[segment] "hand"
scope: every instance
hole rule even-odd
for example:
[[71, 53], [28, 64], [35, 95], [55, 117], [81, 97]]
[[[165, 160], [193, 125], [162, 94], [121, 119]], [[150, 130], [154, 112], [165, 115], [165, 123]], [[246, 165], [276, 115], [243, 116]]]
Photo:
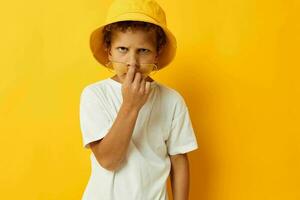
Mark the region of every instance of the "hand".
[[150, 82], [146, 81], [145, 79], [140, 72], [136, 72], [134, 67], [130, 66], [128, 70], [124, 81], [122, 85], [122, 89], [123, 103], [124, 106], [128, 106], [131, 109], [136, 109], [139, 111], [145, 103], [146, 102], [151, 91]]

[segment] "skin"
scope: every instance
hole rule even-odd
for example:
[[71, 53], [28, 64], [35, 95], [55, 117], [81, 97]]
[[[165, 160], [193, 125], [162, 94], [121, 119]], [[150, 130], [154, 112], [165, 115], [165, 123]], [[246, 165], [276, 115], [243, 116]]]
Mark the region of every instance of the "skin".
[[[110, 61], [115, 61], [127, 63], [128, 67], [130, 66], [135, 67], [137, 75], [141, 72], [139, 67], [139, 63], [157, 63], [159, 54], [156, 50], [155, 32], [151, 31], [152, 32], [146, 32], [142, 30], [138, 30], [132, 31], [128, 30], [125, 32], [117, 31], [113, 33], [112, 38], [111, 46], [109, 50], [108, 57]], [[111, 78], [121, 83], [125, 80], [126, 73], [120, 73], [115, 69], [117, 74]], [[154, 80], [151, 77], [147, 76], [145, 80], [151, 82]]]
[[[146, 101], [150, 92], [150, 82], [154, 81], [149, 76], [144, 78], [140, 72], [139, 63], [156, 63], [158, 59], [158, 54], [156, 51], [156, 44], [154, 39], [155, 33], [153, 32], [146, 32], [141, 30], [137, 30], [133, 31], [128, 30], [125, 32], [117, 31], [113, 33], [112, 38], [111, 46], [108, 55], [109, 60], [112, 60], [127, 63], [129, 68], [127, 73], [123, 74], [117, 73], [115, 76], [111, 77], [118, 82], [122, 83], [122, 87], [123, 103], [130, 107], [130, 108], [140, 110]], [[130, 70], [134, 71], [130, 77], [126, 77], [126, 76]]]
[[172, 190], [173, 200], [188, 200], [189, 198], [189, 184], [190, 180], [189, 179], [190, 175], [189, 174], [189, 164], [188, 155], [186, 154], [176, 154], [178, 155], [174, 155], [170, 156], [171, 164], [171, 168], [170, 177]]
[[[111, 46], [108, 52], [108, 59], [116, 61], [128, 63], [128, 69], [127, 73], [118, 73], [111, 78], [118, 82], [122, 83], [122, 91], [123, 101], [120, 107], [120, 109], [110, 130], [103, 139], [90, 143], [90, 147], [98, 162], [102, 167], [108, 170], [113, 171], [117, 170], [122, 167], [135, 125], [139, 111], [146, 102], [151, 91], [150, 84], [153, 80], [150, 76], [143, 77], [139, 71], [139, 63], [156, 63], [160, 52], [156, 52], [156, 44], [154, 32], [146, 32], [142, 30], [136, 30], [133, 32], [129, 30], [125, 32], [113, 32]], [[187, 154], [170, 155], [171, 163], [171, 178], [173, 198], [175, 200], [188, 200], [189, 186], [189, 169]]]

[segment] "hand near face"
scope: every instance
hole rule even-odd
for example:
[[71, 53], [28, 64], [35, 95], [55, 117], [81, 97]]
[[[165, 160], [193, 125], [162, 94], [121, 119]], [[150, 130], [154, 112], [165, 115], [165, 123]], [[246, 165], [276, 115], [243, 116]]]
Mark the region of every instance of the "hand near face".
[[145, 79], [140, 72], [136, 72], [135, 68], [130, 66], [127, 73], [122, 85], [122, 89], [123, 103], [125, 105], [132, 109], [135, 109], [140, 110], [147, 100], [149, 95], [151, 91], [150, 82], [146, 81]]
[[[125, 74], [128, 72], [129, 68], [126, 63], [116, 62], [114, 62], [112, 66], [112, 67], [117, 75], [123, 79], [124, 77], [125, 79]], [[140, 64], [140, 66], [138, 70], [136, 70], [136, 72], [140, 72], [144, 78], [146, 78], [153, 72], [154, 66], [153, 64]]]

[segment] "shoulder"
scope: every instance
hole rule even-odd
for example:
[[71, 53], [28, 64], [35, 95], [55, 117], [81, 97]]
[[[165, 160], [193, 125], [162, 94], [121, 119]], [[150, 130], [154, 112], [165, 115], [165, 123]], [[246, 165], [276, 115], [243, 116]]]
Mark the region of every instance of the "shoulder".
[[107, 86], [107, 79], [102, 79], [104, 80], [98, 80], [100, 81], [93, 82], [83, 87], [81, 93], [80, 97], [83, 98], [92, 98], [97, 96], [102, 93], [100, 92], [103, 91], [104, 91]]
[[176, 103], [183, 103], [185, 101], [183, 96], [182, 93], [171, 87], [160, 83], [156, 84], [158, 85], [161, 91], [166, 98], [169, 98], [167, 99]]
[[186, 110], [187, 106], [184, 98], [181, 92], [169, 86], [163, 85], [165, 84], [158, 83], [159, 89], [161, 93], [161, 97], [162, 95], [165, 103], [166, 101], [167, 107], [171, 106], [171, 110], [172, 108], [175, 112], [176, 113], [180, 113]]
[[83, 87], [82, 92], [82, 93], [87, 92], [91, 92], [89, 91], [95, 92], [99, 91], [97, 90], [105, 89], [106, 86], [107, 88], [108, 83], [108, 79], [101, 79], [103, 80], [99, 80], [95, 82], [90, 83], [87, 85]]

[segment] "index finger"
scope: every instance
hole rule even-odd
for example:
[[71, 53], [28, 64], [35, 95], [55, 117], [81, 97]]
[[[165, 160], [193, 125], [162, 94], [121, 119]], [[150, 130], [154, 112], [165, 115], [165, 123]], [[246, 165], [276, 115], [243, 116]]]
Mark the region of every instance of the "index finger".
[[135, 69], [135, 68], [131, 66], [130, 65], [126, 75], [124, 82], [127, 83], [132, 83], [134, 77]]

